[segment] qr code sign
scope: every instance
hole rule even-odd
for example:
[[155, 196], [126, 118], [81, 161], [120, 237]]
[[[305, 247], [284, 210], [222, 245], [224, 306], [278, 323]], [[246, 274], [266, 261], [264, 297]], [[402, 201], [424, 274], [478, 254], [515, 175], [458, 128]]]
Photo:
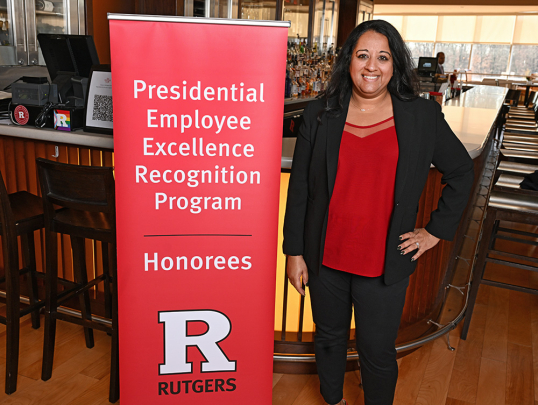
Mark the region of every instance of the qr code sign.
[[94, 104], [92, 120], [99, 121], [113, 122], [112, 96], [102, 95], [94, 95]]

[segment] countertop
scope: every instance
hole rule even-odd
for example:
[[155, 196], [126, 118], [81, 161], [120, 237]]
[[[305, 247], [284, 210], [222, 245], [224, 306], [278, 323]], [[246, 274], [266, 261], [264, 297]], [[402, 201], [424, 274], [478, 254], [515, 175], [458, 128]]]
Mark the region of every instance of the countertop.
[[7, 118], [0, 121], [0, 135], [35, 140], [46, 141], [54, 143], [66, 144], [87, 147], [112, 150], [114, 145], [112, 135], [85, 132], [81, 130], [70, 132], [57, 130], [46, 128], [41, 129], [30, 126], [21, 126], [13, 124]]
[[[505, 98], [508, 89], [502, 87], [488, 86], [476, 86], [454, 99], [447, 101], [443, 108], [443, 112], [447, 121], [452, 129], [465, 146], [470, 155], [473, 159], [479, 156], [486, 143], [488, 135], [495, 123], [496, 118]], [[33, 127], [13, 125], [6, 120], [0, 120], [0, 135], [21, 138], [45, 141], [64, 144], [113, 150], [114, 144], [112, 135], [90, 133], [82, 131], [66, 132], [49, 129], [38, 129]], [[283, 138], [282, 168], [289, 169], [291, 165], [293, 151], [295, 143], [295, 138]]]
[[483, 149], [487, 141], [490, 131], [494, 126], [499, 111], [503, 104], [508, 89], [503, 87], [489, 86], [476, 86], [454, 99], [447, 101], [442, 109], [446, 120], [454, 132], [462, 142], [473, 159], [479, 156]]
[[[442, 109], [446, 120], [454, 132], [462, 142], [466, 148], [471, 158], [474, 159], [480, 155], [487, 141], [490, 131], [494, 126], [499, 111], [503, 104], [508, 89], [503, 87], [487, 86], [475, 86], [458, 97], [446, 102]], [[282, 169], [291, 169], [293, 151], [295, 146], [295, 138], [283, 138]]]

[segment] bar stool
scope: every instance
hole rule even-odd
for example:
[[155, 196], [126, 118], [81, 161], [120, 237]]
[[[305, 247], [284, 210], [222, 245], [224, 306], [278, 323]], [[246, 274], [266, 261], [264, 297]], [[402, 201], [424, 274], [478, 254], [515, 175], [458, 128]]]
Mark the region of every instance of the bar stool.
[[[116, 260], [115, 193], [112, 167], [95, 167], [64, 164], [38, 158], [36, 161], [42, 190], [45, 222], [47, 264], [46, 268], [45, 333], [43, 351], [42, 380], [51, 379], [53, 364], [56, 324], [57, 319], [83, 325], [87, 348], [93, 347], [93, 329], [104, 330], [112, 335], [109, 401], [116, 402], [119, 397], [119, 369], [117, 307]], [[59, 293], [57, 286], [58, 278], [57, 255], [57, 233], [70, 235], [73, 253], [74, 287]], [[101, 241], [103, 248], [103, 274], [89, 281], [86, 276], [84, 238]], [[100, 322], [92, 316], [88, 291], [102, 281], [104, 282], [106, 315], [112, 321], [109, 323]], [[58, 306], [63, 302], [76, 296], [79, 298], [82, 318], [58, 312]], [[53, 203], [66, 209], [56, 212], [53, 208]], [[108, 261], [108, 246], [111, 253]]]
[[534, 151], [529, 151], [513, 149], [504, 149], [504, 148], [499, 150], [502, 157], [510, 161], [525, 163], [538, 163], [538, 153]]
[[[40, 327], [39, 311], [44, 305], [44, 301], [38, 300], [36, 262], [34, 240], [34, 231], [44, 227], [42, 202], [40, 198], [25, 191], [8, 194], [3, 179], [0, 173], [0, 234], [2, 242], [4, 277], [0, 278], [0, 283], [5, 283], [6, 316], [0, 316], [0, 323], [6, 324], [6, 366], [5, 389], [6, 394], [10, 394], [16, 391], [17, 385], [19, 349], [19, 338], [20, 318], [31, 312], [32, 327], [36, 329]], [[19, 276], [27, 273], [29, 305], [21, 309], [20, 284], [20, 277]], [[19, 269], [19, 256], [17, 239], [19, 235], [21, 239], [22, 255], [24, 268]]]
[[[497, 183], [489, 198], [481, 241], [479, 247], [467, 309], [461, 334], [461, 338], [465, 340], [467, 336], [480, 283], [501, 288], [530, 293], [538, 295], [538, 290], [495, 281], [484, 278], [485, 264], [489, 262], [532, 271], [538, 271], [538, 262], [538, 258], [525, 256], [501, 251], [495, 248], [496, 239], [505, 239], [517, 242], [538, 246], [538, 242], [531, 240], [516, 237], [517, 235], [538, 237], [535, 233], [505, 228], [501, 227], [499, 221], [503, 220], [533, 225], [538, 225], [538, 192], [529, 190], [518, 189], [518, 190], [502, 187]], [[537, 266], [533, 266], [516, 262], [508, 259], [523, 260], [537, 264]], [[503, 259], [490, 257], [490, 253], [503, 257]], [[512, 235], [507, 237], [506, 233]]]
[[519, 99], [521, 94], [521, 90], [510, 89], [507, 93], [505, 98], [514, 106], [518, 106]]
[[502, 146], [506, 149], [517, 150], [530, 151], [530, 152], [534, 151], [534, 152], [538, 151], [538, 143], [532, 143], [524, 142], [526, 143], [518, 142], [503, 142]]
[[533, 144], [538, 144], [538, 136], [536, 135], [522, 135], [506, 133], [503, 137], [503, 141], [511, 143]]

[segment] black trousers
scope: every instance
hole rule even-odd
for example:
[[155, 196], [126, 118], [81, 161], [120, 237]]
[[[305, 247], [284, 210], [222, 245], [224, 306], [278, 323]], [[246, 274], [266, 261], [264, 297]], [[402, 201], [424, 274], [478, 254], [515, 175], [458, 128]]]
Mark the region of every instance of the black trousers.
[[322, 395], [328, 404], [337, 404], [343, 397], [343, 389], [347, 352], [347, 343], [353, 305], [355, 312], [356, 346], [358, 353], [366, 405], [392, 405], [398, 374], [395, 343], [405, 300], [406, 292], [409, 282], [409, 277], [393, 285], [385, 286], [382, 276], [373, 278], [360, 276], [322, 266], [319, 275], [309, 272], [308, 286], [310, 291], [314, 321], [316, 325], [315, 346], [316, 360]]

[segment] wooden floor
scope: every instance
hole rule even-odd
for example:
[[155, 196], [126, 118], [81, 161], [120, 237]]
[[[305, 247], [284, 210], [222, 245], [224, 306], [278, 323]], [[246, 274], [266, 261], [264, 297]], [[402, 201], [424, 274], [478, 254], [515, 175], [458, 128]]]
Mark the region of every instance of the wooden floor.
[[[481, 285], [467, 341], [459, 340], [461, 325], [450, 333], [450, 344], [457, 349], [453, 352], [447, 350], [446, 339], [439, 339], [426, 345], [409, 355], [399, 360], [399, 376], [394, 405], [538, 405], [538, 296]], [[319, 381], [317, 376], [273, 374], [273, 405], [321, 405], [325, 404], [319, 393]], [[359, 386], [358, 372], [348, 372], [343, 395], [351, 405], [364, 405], [363, 393]], [[507, 274], [513, 282], [514, 274]]]
[[[460, 327], [451, 332], [451, 344], [457, 349], [453, 353], [447, 349], [446, 339], [439, 339], [399, 360], [400, 375], [396, 393], [395, 405], [509, 405], [538, 405], [538, 296], [481, 285], [467, 341], [458, 340]], [[21, 326], [21, 351], [17, 392], [9, 396], [3, 393], [5, 350], [4, 328], [0, 334], [0, 404], [73, 405], [91, 405], [108, 404], [110, 336], [95, 330], [95, 348], [86, 349], [81, 327], [58, 320], [58, 333], [53, 375], [47, 383], [40, 380], [43, 327], [35, 331], [27, 318]], [[311, 405], [324, 404], [319, 392], [319, 381], [316, 375], [291, 375], [273, 374], [273, 405]], [[359, 405], [364, 403], [357, 372], [346, 373], [345, 396], [350, 404]], [[503, 273], [494, 269], [489, 273], [498, 279], [508, 278], [513, 282], [518, 279], [525, 282], [538, 283], [521, 272], [510, 270]]]

